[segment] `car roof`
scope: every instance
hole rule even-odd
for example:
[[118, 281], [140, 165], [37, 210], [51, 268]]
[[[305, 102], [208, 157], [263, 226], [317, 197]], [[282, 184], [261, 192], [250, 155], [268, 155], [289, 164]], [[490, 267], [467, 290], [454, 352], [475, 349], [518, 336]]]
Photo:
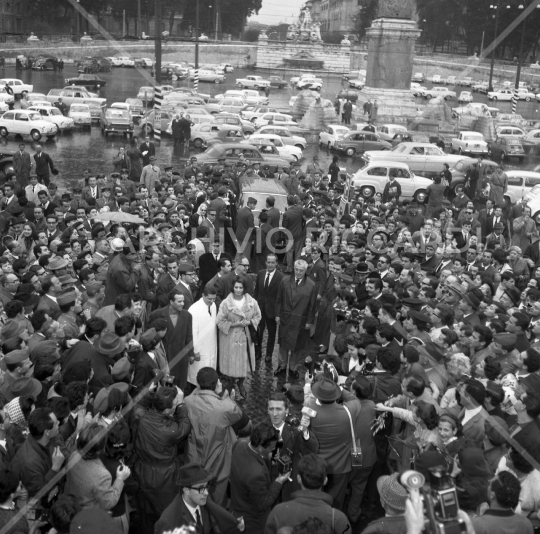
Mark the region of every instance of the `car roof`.
[[435, 147], [437, 146], [431, 143], [413, 142], [404, 142], [399, 144], [409, 146], [433, 147]]
[[385, 162], [381, 160], [382, 161], [376, 161], [370, 162], [369, 166], [378, 167], [384, 166], [399, 167], [410, 171], [409, 165], [407, 163], [401, 162], [392, 162], [394, 161]]
[[463, 131], [459, 133], [464, 134], [470, 135], [468, 134], [474, 134], [483, 136], [483, 134], [479, 132], [473, 131]]
[[[259, 177], [250, 178], [250, 177], [243, 176], [240, 183], [243, 194], [246, 194], [250, 192], [267, 194], [288, 196], [288, 192], [283, 185], [271, 179], [267, 179]], [[238, 147], [238, 144], [234, 145]]]
[[512, 176], [518, 176], [533, 177], [540, 178], [540, 172], [529, 171], [513, 170], [511, 170], [505, 171], [506, 174]]

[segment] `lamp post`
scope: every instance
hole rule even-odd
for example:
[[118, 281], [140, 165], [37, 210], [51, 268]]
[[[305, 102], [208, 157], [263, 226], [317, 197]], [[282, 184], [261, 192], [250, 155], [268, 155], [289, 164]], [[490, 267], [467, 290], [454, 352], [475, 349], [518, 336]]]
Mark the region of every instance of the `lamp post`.
[[[526, 17], [524, 17], [522, 27], [520, 45], [516, 75], [514, 92], [512, 98], [512, 113], [516, 113], [517, 108], [518, 94], [522, 63], [523, 63], [523, 53], [525, 32], [526, 22]], [[524, 10], [524, 4], [520, 4], [517, 9]]]
[[196, 92], [198, 92], [199, 76], [199, 14], [200, 16], [199, 7], [199, 0], [196, 0], [196, 7], [195, 30], [195, 59], [194, 82], [194, 88]]
[[492, 82], [493, 80], [494, 62], [495, 60], [496, 42], [498, 35], [498, 29], [500, 6], [500, 0], [498, 0], [496, 5], [490, 5], [490, 9], [495, 10], [495, 15], [493, 15], [495, 18], [495, 34], [494, 39], [495, 45], [493, 48], [491, 55], [490, 71], [488, 87], [488, 92], [493, 91], [493, 86]]

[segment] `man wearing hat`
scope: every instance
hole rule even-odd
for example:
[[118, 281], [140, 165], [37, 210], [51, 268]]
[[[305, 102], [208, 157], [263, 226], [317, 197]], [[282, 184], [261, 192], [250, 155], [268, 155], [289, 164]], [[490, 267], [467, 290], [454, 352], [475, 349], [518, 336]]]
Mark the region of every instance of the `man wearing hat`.
[[253, 242], [255, 238], [255, 228], [253, 211], [257, 205], [257, 201], [254, 197], [249, 197], [246, 205], [239, 209], [237, 215], [237, 225], [235, 230], [237, 241], [238, 241], [237, 246], [236, 261], [240, 261], [242, 257], [251, 260], [251, 253]]
[[75, 339], [79, 337], [80, 331], [77, 321], [78, 314], [80, 314], [82, 310], [81, 304], [74, 289], [66, 292], [58, 296], [57, 301], [62, 313], [58, 319], [59, 324], [63, 327], [67, 339]]
[[139, 263], [134, 264], [128, 260], [123, 252], [126, 243], [121, 238], [114, 238], [111, 242], [111, 247], [113, 251], [114, 255], [109, 264], [107, 272], [106, 283], [105, 298], [103, 302], [103, 307], [114, 303], [118, 294], [123, 293], [129, 293], [135, 290], [138, 282], [141, 268]]
[[149, 159], [150, 163], [143, 168], [140, 180], [147, 188], [150, 195], [155, 188], [155, 185], [160, 183], [161, 171], [159, 167], [155, 165], [156, 157], [152, 155]]
[[10, 352], [4, 356], [4, 362], [6, 366], [6, 371], [2, 378], [0, 386], [0, 394], [7, 398], [7, 393], [12, 383], [21, 378], [26, 377], [30, 377], [33, 373], [32, 363], [27, 349], [21, 349]]
[[144, 167], [150, 164], [150, 157], [155, 155], [155, 144], [150, 141], [149, 135], [145, 135], [144, 141], [140, 144], [139, 149], [142, 155], [143, 161], [143, 167]]
[[465, 294], [459, 302], [458, 307], [462, 314], [461, 322], [465, 324], [469, 324], [474, 327], [475, 326], [481, 326], [481, 321], [477, 313], [479, 309], [480, 305], [480, 301], [478, 297], [473, 293], [470, 292]]
[[238, 521], [231, 513], [214, 503], [209, 495], [209, 482], [214, 478], [197, 463], [189, 463], [179, 468], [178, 479], [179, 493], [161, 515], [155, 526], [154, 534], [162, 534], [181, 527], [196, 524], [199, 534], [237, 534]]
[[[313, 383], [311, 389], [313, 397], [307, 401], [308, 407], [316, 411], [317, 415], [311, 419], [311, 430], [319, 442], [319, 455], [327, 462], [327, 470], [328, 482], [323, 490], [333, 497], [333, 505], [337, 510], [342, 510], [349, 476], [352, 470], [351, 453], [353, 442], [349, 412], [353, 423], [360, 412], [361, 406], [359, 400], [354, 395], [342, 389], [331, 379], [323, 377]], [[335, 401], [342, 398], [345, 404], [339, 404]]]

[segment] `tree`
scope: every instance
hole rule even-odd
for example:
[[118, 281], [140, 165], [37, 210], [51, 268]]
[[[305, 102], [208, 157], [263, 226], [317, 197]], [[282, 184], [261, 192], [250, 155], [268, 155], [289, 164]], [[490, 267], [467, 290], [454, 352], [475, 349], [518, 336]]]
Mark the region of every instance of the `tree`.
[[372, 22], [376, 19], [379, 5], [379, 0], [359, 0], [359, 5], [357, 14], [354, 18], [351, 34], [355, 35], [358, 41], [362, 40], [366, 34], [366, 30], [371, 26]]

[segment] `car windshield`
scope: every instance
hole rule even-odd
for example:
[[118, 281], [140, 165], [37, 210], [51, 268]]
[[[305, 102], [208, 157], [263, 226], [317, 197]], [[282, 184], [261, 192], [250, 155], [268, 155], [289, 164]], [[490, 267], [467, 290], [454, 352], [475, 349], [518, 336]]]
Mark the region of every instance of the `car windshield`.
[[34, 121], [41, 120], [41, 115], [38, 113], [29, 113], [28, 116], [29, 120]]
[[84, 105], [72, 105], [70, 109], [73, 112], [89, 112], [89, 110], [88, 106]]
[[481, 135], [467, 135], [462, 138], [465, 140], [482, 140], [483, 138], [483, 136]]
[[393, 149], [392, 150], [393, 152], [400, 153], [405, 151], [407, 147], [406, 146], [406, 145], [399, 144]]
[[111, 109], [107, 110], [106, 115], [109, 118], [123, 118], [128, 119], [129, 117], [127, 111], [118, 109]]
[[217, 157], [222, 155], [223, 153], [223, 148], [221, 147], [213, 146], [208, 148], [205, 152], [208, 156], [213, 157]]

